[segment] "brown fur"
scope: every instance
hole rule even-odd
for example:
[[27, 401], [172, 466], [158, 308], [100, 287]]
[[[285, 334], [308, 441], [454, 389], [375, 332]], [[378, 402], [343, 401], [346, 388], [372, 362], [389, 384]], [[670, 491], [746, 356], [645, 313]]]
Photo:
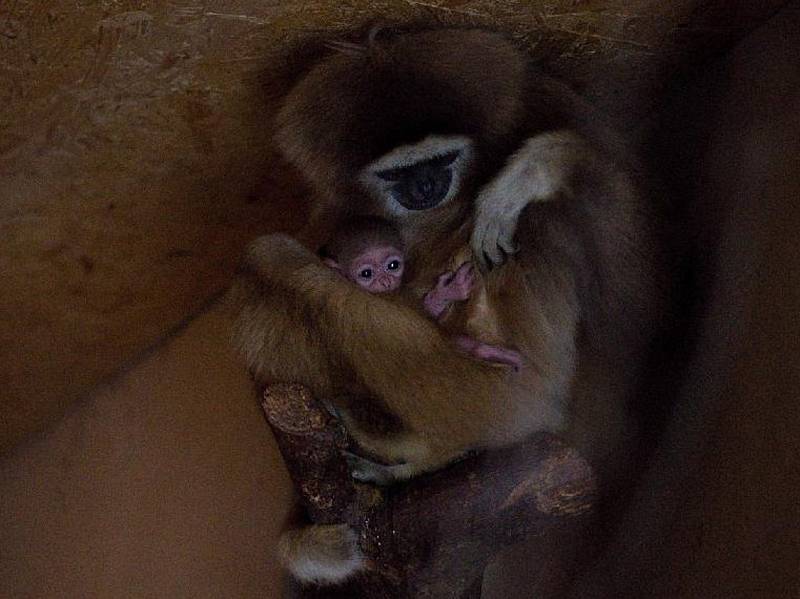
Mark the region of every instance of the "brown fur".
[[[564, 398], [569, 373], [559, 374], [566, 360], [556, 354], [537, 367], [512, 376], [455, 351], [447, 335], [415, 309], [386, 297], [364, 293], [322, 264], [315, 254], [287, 236], [274, 235], [260, 238], [250, 249], [244, 265], [244, 274], [235, 291], [243, 308], [235, 334], [256, 378], [264, 382], [279, 380], [299, 381], [309, 385], [318, 397], [334, 399], [353, 391], [348, 382], [357, 381], [377, 397], [405, 424], [411, 438], [373, 438], [353, 428], [354, 437], [368, 450], [389, 460], [416, 460], [418, 455], [406, 455], [406, 444], [426, 446], [426, 456], [418, 465], [419, 471], [445, 464], [468, 448], [507, 443], [520, 438], [531, 430], [560, 427], [563, 414], [560, 403]], [[549, 354], [570, 341], [558, 341], [561, 322], [546, 322], [551, 315], [537, 308], [526, 310], [525, 321], [542, 323], [535, 338], [527, 341], [526, 353]], [[542, 405], [520, 414], [520, 404], [540, 401]], [[415, 382], [410, 384], [405, 374], [414, 372]], [[453, 411], [453, 398], [457, 398], [458, 410]], [[508, 398], [497, 403], [496, 396]]]
[[[264, 236], [251, 246], [234, 292], [241, 307], [235, 338], [258, 381], [297, 381], [309, 385], [320, 398], [373, 397], [402, 423], [402, 433], [374, 434], [344, 410], [345, 423], [361, 445], [384, 460], [407, 462], [397, 471], [400, 478], [442, 466], [468, 449], [510, 444], [537, 430], [563, 430], [608, 481], [625, 467], [629, 444], [636, 436], [625, 406], [635, 391], [640, 369], [664, 306], [659, 280], [661, 256], [654, 213], [638, 185], [635, 165], [619, 143], [569, 90], [528, 67], [524, 56], [500, 36], [479, 31], [443, 30], [381, 38], [363, 52], [334, 55], [320, 62], [290, 93], [279, 118], [278, 143], [287, 157], [298, 166], [320, 195], [311, 223], [321, 231], [351, 214], [368, 214], [393, 219], [402, 232], [408, 257], [407, 290], [414, 300], [368, 295], [329, 271], [312, 252], [286, 236]], [[516, 374], [459, 354], [444, 331], [422, 314], [418, 300], [461, 248], [479, 238], [492, 218], [510, 220], [503, 232], [515, 235], [520, 251], [504, 265], [485, 274], [483, 303], [495, 316], [492, 333], [522, 354], [524, 365]], [[358, 186], [360, 174], [370, 163], [396, 148], [417, 143], [430, 134], [467, 136], [472, 142], [473, 164], [452, 199], [430, 210], [393, 213], [390, 206]]]

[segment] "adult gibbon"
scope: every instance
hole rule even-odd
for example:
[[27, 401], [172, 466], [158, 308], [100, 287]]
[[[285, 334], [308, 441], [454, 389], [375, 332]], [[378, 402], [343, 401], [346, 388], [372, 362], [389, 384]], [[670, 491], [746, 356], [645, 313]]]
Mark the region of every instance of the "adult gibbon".
[[[364, 292], [324, 265], [313, 250], [281, 234], [259, 238], [249, 249], [233, 292], [240, 307], [234, 338], [258, 382], [303, 382], [319, 397], [331, 402], [360, 446], [390, 465], [364, 460], [354, 466], [359, 478], [387, 482], [443, 466], [468, 450], [514, 443], [538, 430], [560, 431], [593, 463], [603, 482], [623, 473], [636, 433], [626, 406], [637, 390], [645, 357], [665, 311], [664, 259], [658, 211], [642, 184], [645, 178], [624, 146], [570, 89], [539, 72], [521, 51], [500, 35], [479, 30], [440, 29], [415, 32], [383, 33], [359, 49], [325, 56], [294, 85], [278, 115], [277, 146], [307, 179], [318, 196], [311, 215], [312, 228], [320, 229], [320, 240], [345, 217], [368, 215], [388, 220], [400, 230], [406, 250], [408, 293], [418, 295], [413, 301]], [[446, 332], [420, 310], [420, 290], [429, 290], [465, 244], [482, 267], [485, 295], [496, 315], [499, 338], [523, 357], [520, 370], [500, 369], [457, 351]], [[325, 583], [343, 580], [361, 564], [352, 531], [344, 526], [311, 526], [285, 533], [282, 543], [283, 560], [298, 579]], [[354, 403], [364, 402], [395, 419], [390, 433], [360, 420]]]

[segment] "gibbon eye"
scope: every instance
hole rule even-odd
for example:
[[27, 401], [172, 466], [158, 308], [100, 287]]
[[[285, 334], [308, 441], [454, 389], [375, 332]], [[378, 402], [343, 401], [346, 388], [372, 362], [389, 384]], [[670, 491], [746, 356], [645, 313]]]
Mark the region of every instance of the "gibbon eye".
[[373, 270], [369, 268], [365, 268], [360, 271], [359, 276], [363, 279], [367, 280], [371, 278], [373, 275]]
[[442, 202], [450, 190], [453, 178], [452, 165], [460, 153], [456, 151], [414, 164], [408, 166], [390, 169], [376, 173], [378, 177], [392, 184], [389, 191], [392, 197], [405, 208], [411, 210], [421, 210], [433, 208]]
[[392, 259], [387, 265], [387, 269], [391, 271], [395, 271], [399, 269], [401, 264], [400, 260], [396, 259]]

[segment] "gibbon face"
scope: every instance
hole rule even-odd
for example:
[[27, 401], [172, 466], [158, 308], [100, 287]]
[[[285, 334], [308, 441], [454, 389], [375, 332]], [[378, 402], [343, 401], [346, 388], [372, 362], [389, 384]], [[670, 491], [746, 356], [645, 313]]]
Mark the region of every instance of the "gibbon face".
[[[487, 175], [501, 166], [491, 157], [504, 155], [498, 148], [513, 145], [524, 111], [525, 60], [512, 45], [496, 35], [479, 31], [451, 30], [388, 36], [365, 45], [360, 52], [333, 54], [313, 68], [290, 92], [277, 118], [276, 141], [286, 157], [303, 173], [327, 206], [322, 210], [329, 215], [344, 209], [356, 214], [372, 213], [408, 225], [427, 220], [433, 211], [440, 217], [461, 210], [468, 202], [458, 198], [470, 196], [482, 174]], [[452, 220], [437, 222], [440, 228], [452, 227]]]
[[417, 144], [400, 146], [365, 167], [361, 172], [359, 179], [365, 189], [391, 216], [404, 217], [416, 211], [423, 211], [446, 205], [459, 193], [463, 180], [472, 161], [472, 141], [464, 136], [429, 136]]

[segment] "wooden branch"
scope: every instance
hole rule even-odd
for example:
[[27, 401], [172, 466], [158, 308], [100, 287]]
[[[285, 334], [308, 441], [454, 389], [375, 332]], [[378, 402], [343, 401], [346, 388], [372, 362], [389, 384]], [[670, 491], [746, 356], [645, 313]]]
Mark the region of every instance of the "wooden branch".
[[359, 546], [371, 562], [367, 572], [342, 587], [330, 589], [304, 589], [302, 598], [448, 598], [471, 599], [480, 597], [480, 582], [487, 563], [498, 550], [531, 536], [578, 527], [591, 511], [595, 493], [595, 479], [586, 461], [556, 437], [545, 433], [514, 447], [480, 453], [437, 472], [419, 477], [407, 483], [383, 489], [353, 482], [340, 451], [349, 445], [343, 427], [300, 385], [274, 385], [265, 390], [262, 404], [304, 508], [314, 523], [348, 522], [359, 534]]

